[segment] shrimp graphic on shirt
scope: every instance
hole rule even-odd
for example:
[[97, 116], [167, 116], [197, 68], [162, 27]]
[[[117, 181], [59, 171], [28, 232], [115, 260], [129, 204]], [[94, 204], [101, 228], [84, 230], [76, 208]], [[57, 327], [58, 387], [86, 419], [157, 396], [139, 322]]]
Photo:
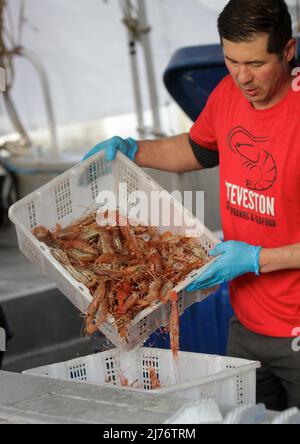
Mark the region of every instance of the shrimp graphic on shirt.
[[277, 174], [277, 170], [275, 161], [273, 157], [269, 152], [265, 150], [265, 144], [268, 139], [264, 137], [256, 137], [242, 127], [236, 127], [231, 130], [228, 136], [228, 143], [229, 147], [235, 154], [240, 156], [243, 161], [243, 165], [245, 170], [245, 178], [246, 186], [251, 190], [258, 191], [262, 191], [270, 189], [274, 185]]

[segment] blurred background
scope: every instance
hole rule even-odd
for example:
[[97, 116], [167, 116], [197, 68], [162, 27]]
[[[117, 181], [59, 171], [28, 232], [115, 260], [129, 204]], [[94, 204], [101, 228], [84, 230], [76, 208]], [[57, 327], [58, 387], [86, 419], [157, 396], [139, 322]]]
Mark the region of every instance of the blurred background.
[[[26, 0], [24, 13], [26, 20], [23, 26], [21, 44], [35, 53], [43, 64], [49, 78], [57, 123], [63, 125], [127, 113], [134, 112], [133, 88], [130, 70], [126, 28], [122, 22], [123, 14], [122, 2], [118, 0], [40, 0]], [[187, 0], [183, 9], [183, 3], [179, 0], [146, 0], [148, 20], [152, 29], [151, 40], [160, 105], [168, 105], [171, 101], [162, 80], [162, 76], [171, 56], [179, 47], [202, 44], [218, 43], [216, 24], [217, 13], [203, 2], [195, 0]], [[37, 76], [28, 62], [16, 57], [15, 66], [16, 75], [13, 94], [24, 123], [28, 129], [41, 129], [47, 125], [40, 88], [37, 82]], [[21, 0], [10, 0], [6, 2], [17, 34], [17, 19]], [[5, 115], [3, 104], [1, 104], [1, 135], [14, 130]], [[142, 63], [142, 54], [139, 50], [141, 83], [146, 84], [145, 73]], [[149, 108], [149, 98], [144, 94], [145, 109]]]
[[[140, 139], [174, 135], [189, 130], [196, 113], [201, 111], [208, 95], [214, 86], [226, 73], [223, 63], [216, 23], [218, 14], [227, 2], [221, 0], [41, 0], [0, 0], [0, 64], [6, 71], [6, 91], [0, 93], [0, 302], [14, 336], [9, 340], [3, 363], [3, 369], [17, 371], [90, 353], [95, 347], [108, 346], [103, 338], [96, 338], [96, 345], [80, 335], [82, 320], [79, 313], [60, 293], [46, 276], [42, 276], [18, 250], [14, 228], [7, 218], [7, 211], [11, 204], [77, 163], [90, 148], [99, 142], [115, 135]], [[219, 306], [214, 301], [202, 311], [203, 320], [199, 323], [199, 312], [194, 309], [187, 321], [191, 329], [193, 323], [200, 325], [200, 336], [210, 336], [210, 343], [199, 343], [199, 339], [192, 339], [193, 331], [186, 335], [185, 348], [194, 351], [225, 353], [226, 327], [230, 313], [227, 290], [223, 288], [216, 298]], [[221, 235], [218, 199], [218, 167], [212, 171], [179, 175], [150, 171], [155, 180], [170, 192], [188, 190], [205, 192], [205, 226]], [[289, 6], [293, 17], [295, 34], [298, 30], [299, 3], [291, 0]]]

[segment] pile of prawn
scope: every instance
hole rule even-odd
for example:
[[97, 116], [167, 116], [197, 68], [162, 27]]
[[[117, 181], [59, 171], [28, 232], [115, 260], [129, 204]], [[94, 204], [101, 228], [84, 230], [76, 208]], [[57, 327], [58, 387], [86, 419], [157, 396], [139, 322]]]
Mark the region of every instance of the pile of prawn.
[[[109, 315], [113, 316], [120, 337], [127, 339], [127, 328], [134, 317], [143, 310], [160, 302], [166, 304], [169, 300], [171, 304], [170, 327], [170, 338], [172, 351], [176, 354], [179, 347], [178, 314], [177, 294], [172, 290], [175, 286], [194, 270], [201, 268], [208, 260], [205, 252], [195, 238], [177, 235], [167, 232], [161, 234], [155, 227], [132, 224], [124, 215], [120, 224], [121, 215], [117, 212], [117, 223], [98, 224], [99, 216], [95, 211], [64, 228], [57, 224], [54, 230], [50, 230], [43, 226], [35, 227], [32, 232], [38, 240], [45, 243], [50, 249], [53, 256], [77, 281], [83, 284], [89, 289], [93, 299], [89, 306], [85, 315], [84, 326], [84, 332], [88, 335], [94, 334]], [[102, 222], [107, 217], [107, 213], [102, 213]]]

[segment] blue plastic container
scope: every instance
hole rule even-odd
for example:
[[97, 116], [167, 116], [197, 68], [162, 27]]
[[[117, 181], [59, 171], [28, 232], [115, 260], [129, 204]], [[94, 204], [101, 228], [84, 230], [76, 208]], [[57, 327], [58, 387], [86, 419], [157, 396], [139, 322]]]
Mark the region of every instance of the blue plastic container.
[[224, 62], [223, 51], [221, 45], [208, 45], [204, 46], [198, 46], [182, 48], [176, 51], [172, 57], [164, 73], [164, 83], [169, 93], [187, 115], [194, 121], [195, 121], [203, 109], [210, 94], [220, 81], [228, 72]]

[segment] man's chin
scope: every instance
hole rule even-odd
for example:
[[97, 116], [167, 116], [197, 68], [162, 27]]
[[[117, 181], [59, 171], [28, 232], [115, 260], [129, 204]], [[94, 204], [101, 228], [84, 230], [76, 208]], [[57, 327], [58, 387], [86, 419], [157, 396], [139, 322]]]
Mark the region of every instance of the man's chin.
[[243, 91], [243, 94], [246, 99], [250, 102], [252, 103], [256, 103], [264, 101], [264, 97], [260, 94], [253, 96], [248, 94]]

